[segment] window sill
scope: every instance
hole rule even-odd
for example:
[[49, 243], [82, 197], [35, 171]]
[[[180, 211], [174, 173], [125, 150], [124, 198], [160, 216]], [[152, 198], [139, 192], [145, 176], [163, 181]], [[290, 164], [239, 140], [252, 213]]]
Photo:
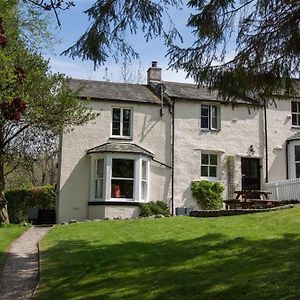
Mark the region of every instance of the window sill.
[[292, 124], [291, 129], [300, 129], [300, 125], [293, 125]]
[[213, 133], [217, 132], [220, 132], [222, 130], [220, 129], [210, 129], [200, 128], [200, 131], [203, 132], [215, 132]]
[[141, 203], [145, 203], [144, 202], [130, 201], [118, 200], [120, 201], [110, 200], [105, 200], [107, 201], [101, 200], [103, 201], [89, 201], [88, 204], [90, 206], [103, 205], [120, 206], [137, 206]]
[[109, 139], [114, 140], [132, 140], [132, 139], [131, 135], [130, 137], [126, 136], [110, 136]]

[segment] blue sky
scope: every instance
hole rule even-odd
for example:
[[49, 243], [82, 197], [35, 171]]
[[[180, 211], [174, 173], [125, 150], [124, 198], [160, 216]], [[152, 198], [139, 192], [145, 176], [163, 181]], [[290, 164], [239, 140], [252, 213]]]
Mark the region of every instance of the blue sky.
[[[111, 81], [122, 82], [121, 67], [121, 62], [117, 63], [113, 60], [108, 60], [105, 66], [101, 67], [94, 71], [92, 62], [86, 61], [79, 59], [74, 60], [66, 56], [60, 56], [61, 52], [73, 44], [87, 28], [89, 23], [87, 16], [82, 12], [91, 6], [95, 0], [74, 0], [75, 6], [68, 10], [60, 13], [61, 28], [56, 30], [61, 43], [55, 45], [52, 53], [45, 54], [45, 57], [50, 59], [50, 63], [51, 69], [55, 72], [61, 72], [71, 77], [95, 80], [104, 80], [106, 73]], [[167, 48], [163, 46], [162, 40], [157, 39], [147, 43], [141, 35], [135, 37], [131, 37], [134, 47], [140, 55], [140, 59], [132, 62], [129, 68], [134, 76], [134, 78], [139, 68], [145, 76], [141, 79], [146, 80], [146, 72], [153, 60], [158, 61], [158, 66], [163, 69], [163, 80], [185, 82], [194, 82], [190, 79], [186, 79], [186, 74], [182, 71], [176, 72], [171, 70], [167, 70], [168, 64], [168, 60], [165, 56]], [[180, 11], [176, 10], [170, 11], [175, 18], [176, 24], [183, 33], [184, 37], [190, 37], [188, 29], [184, 26], [188, 17], [188, 10], [185, 9]], [[107, 67], [107, 72], [104, 71]]]

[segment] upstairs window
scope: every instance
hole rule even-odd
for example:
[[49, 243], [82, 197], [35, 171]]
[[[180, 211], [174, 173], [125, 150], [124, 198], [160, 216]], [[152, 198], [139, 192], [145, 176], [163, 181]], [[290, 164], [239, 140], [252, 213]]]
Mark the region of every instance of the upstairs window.
[[131, 109], [125, 108], [113, 108], [112, 115], [112, 136], [123, 137], [127, 138], [131, 137], [131, 124], [132, 114]]
[[295, 126], [300, 127], [300, 102], [298, 102], [292, 101], [291, 103], [292, 119], [292, 126]]
[[218, 170], [218, 158], [217, 154], [201, 153], [201, 177], [203, 177], [215, 179], [217, 178]]
[[219, 110], [218, 106], [210, 105], [201, 105], [201, 129], [212, 130], [218, 130], [220, 126], [219, 125]]

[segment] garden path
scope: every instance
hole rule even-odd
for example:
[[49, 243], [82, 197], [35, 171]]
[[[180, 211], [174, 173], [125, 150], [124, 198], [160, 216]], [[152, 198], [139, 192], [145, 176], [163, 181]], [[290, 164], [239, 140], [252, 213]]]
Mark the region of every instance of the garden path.
[[2, 285], [0, 288], [0, 300], [6, 300], [29, 299], [33, 293], [38, 282], [39, 260], [38, 255], [38, 248], [37, 244], [42, 237], [47, 233], [50, 227], [33, 227], [25, 232], [21, 237], [14, 241], [11, 245], [6, 263], [4, 269], [2, 279]]

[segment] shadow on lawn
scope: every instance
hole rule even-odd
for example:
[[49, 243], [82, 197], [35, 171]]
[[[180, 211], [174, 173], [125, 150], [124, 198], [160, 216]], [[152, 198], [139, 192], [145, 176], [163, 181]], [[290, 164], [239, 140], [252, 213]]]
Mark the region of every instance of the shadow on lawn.
[[61, 241], [43, 254], [43, 277], [37, 299], [171, 299], [300, 299], [299, 287], [300, 279], [300, 236], [291, 234], [263, 240], [252, 240], [238, 237], [234, 238], [218, 234], [208, 234], [197, 239], [178, 241], [174, 240], [160, 241], [155, 243], [125, 242], [121, 244], [107, 245], [91, 244], [80, 241]]

